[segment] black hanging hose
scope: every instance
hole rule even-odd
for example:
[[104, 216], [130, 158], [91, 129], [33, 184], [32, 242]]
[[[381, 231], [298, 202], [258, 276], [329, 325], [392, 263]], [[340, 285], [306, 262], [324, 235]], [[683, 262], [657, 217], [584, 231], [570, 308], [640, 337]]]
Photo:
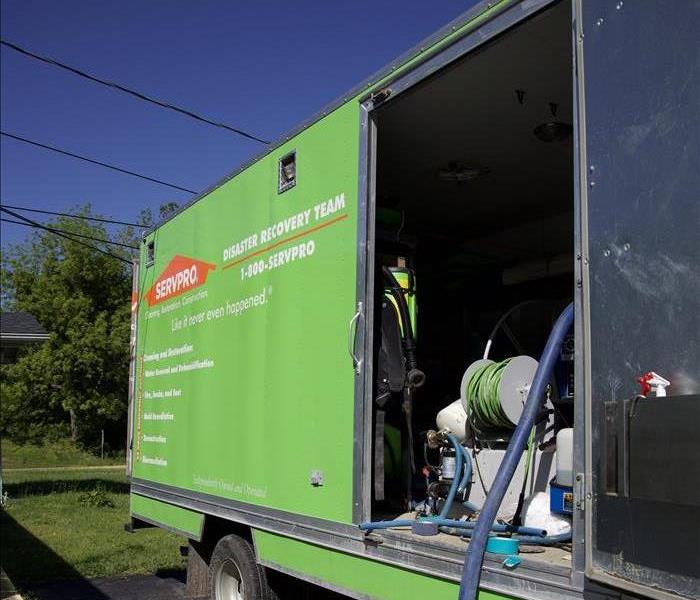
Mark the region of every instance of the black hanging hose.
[[400, 317], [402, 330], [402, 341], [406, 360], [407, 382], [410, 387], [420, 387], [425, 382], [425, 374], [417, 368], [416, 347], [412, 326], [404, 291], [389, 268], [383, 265], [382, 271], [387, 289], [391, 293], [395, 300], [397, 305]]
[[573, 304], [569, 304], [557, 319], [546, 344], [532, 383], [525, 406], [510, 441], [493, 483], [484, 503], [472, 535], [466, 554], [460, 585], [459, 600], [475, 600], [477, 596], [485, 548], [490, 529], [522, 455], [526, 447], [529, 434], [538, 416], [546, 388], [559, 355], [561, 345], [573, 323], [574, 317]]
[[416, 347], [411, 320], [403, 288], [399, 284], [391, 270], [386, 266], [382, 266], [382, 271], [386, 287], [395, 300], [399, 313], [401, 324], [402, 342], [406, 364], [406, 375], [403, 392], [402, 411], [405, 419], [407, 460], [408, 466], [406, 470], [406, 493], [407, 507], [410, 508], [412, 501], [412, 481], [416, 470], [415, 465], [413, 427], [413, 406], [412, 393], [413, 389], [421, 387], [425, 381], [425, 374], [417, 368]]

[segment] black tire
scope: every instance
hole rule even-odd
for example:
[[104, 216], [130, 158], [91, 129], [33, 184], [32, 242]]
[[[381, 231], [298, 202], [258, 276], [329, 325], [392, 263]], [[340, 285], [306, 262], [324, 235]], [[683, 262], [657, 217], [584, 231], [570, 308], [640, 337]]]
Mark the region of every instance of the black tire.
[[220, 539], [213, 552], [209, 566], [209, 586], [211, 600], [270, 600], [271, 594], [267, 581], [265, 570], [256, 561], [254, 550], [251, 544], [246, 540], [232, 533]]

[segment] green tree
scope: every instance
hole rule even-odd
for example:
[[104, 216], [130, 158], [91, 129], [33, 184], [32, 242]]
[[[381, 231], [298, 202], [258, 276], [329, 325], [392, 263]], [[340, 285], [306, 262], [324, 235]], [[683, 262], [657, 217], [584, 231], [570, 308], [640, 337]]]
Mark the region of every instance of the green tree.
[[[3, 308], [31, 312], [51, 335], [43, 345], [28, 348], [20, 355], [16, 364], [2, 366], [0, 432], [17, 441], [40, 441], [50, 430], [69, 431], [73, 439], [92, 446], [99, 438], [101, 428], [113, 432], [115, 444], [123, 440], [127, 406], [131, 279], [130, 261], [134, 252], [126, 248], [77, 237], [72, 241], [43, 230], [34, 230], [24, 243], [11, 246], [2, 255]], [[136, 246], [141, 232], [128, 226], [109, 233], [104, 226], [62, 217], [47, 225], [69, 232], [106, 240], [116, 240]], [[73, 212], [91, 216], [89, 205]], [[150, 225], [150, 214], [143, 214], [144, 226]], [[87, 247], [85, 242], [112, 255]]]

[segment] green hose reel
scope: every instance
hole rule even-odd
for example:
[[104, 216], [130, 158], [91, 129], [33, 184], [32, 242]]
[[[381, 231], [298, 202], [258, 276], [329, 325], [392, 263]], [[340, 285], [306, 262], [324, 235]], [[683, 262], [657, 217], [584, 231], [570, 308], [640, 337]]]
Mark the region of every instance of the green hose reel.
[[462, 405], [467, 415], [470, 426], [477, 434], [495, 430], [513, 430], [517, 424], [521, 414], [538, 365], [536, 360], [528, 356], [516, 356], [500, 362], [495, 362], [488, 359], [477, 360], [468, 367], [464, 374], [460, 388]]

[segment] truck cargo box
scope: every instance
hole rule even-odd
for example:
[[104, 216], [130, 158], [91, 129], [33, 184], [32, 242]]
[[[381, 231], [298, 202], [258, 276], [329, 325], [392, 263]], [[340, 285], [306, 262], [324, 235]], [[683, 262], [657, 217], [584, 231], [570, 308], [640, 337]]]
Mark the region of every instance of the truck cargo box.
[[[699, 94], [699, 2], [502, 0], [482, 3], [333, 103], [144, 235], [134, 277], [128, 466], [132, 495], [130, 530], [156, 524], [189, 539], [188, 595], [263, 598], [273, 589], [282, 597], [299, 597], [284, 574], [359, 598], [457, 598], [466, 550], [477, 547], [478, 518], [494, 503], [495, 519], [484, 531], [519, 542], [518, 560], [487, 552], [478, 578], [483, 598], [609, 598], [632, 594], [672, 599], [699, 595], [700, 451], [696, 430], [700, 389]], [[547, 353], [562, 317], [570, 314], [574, 323]]]

